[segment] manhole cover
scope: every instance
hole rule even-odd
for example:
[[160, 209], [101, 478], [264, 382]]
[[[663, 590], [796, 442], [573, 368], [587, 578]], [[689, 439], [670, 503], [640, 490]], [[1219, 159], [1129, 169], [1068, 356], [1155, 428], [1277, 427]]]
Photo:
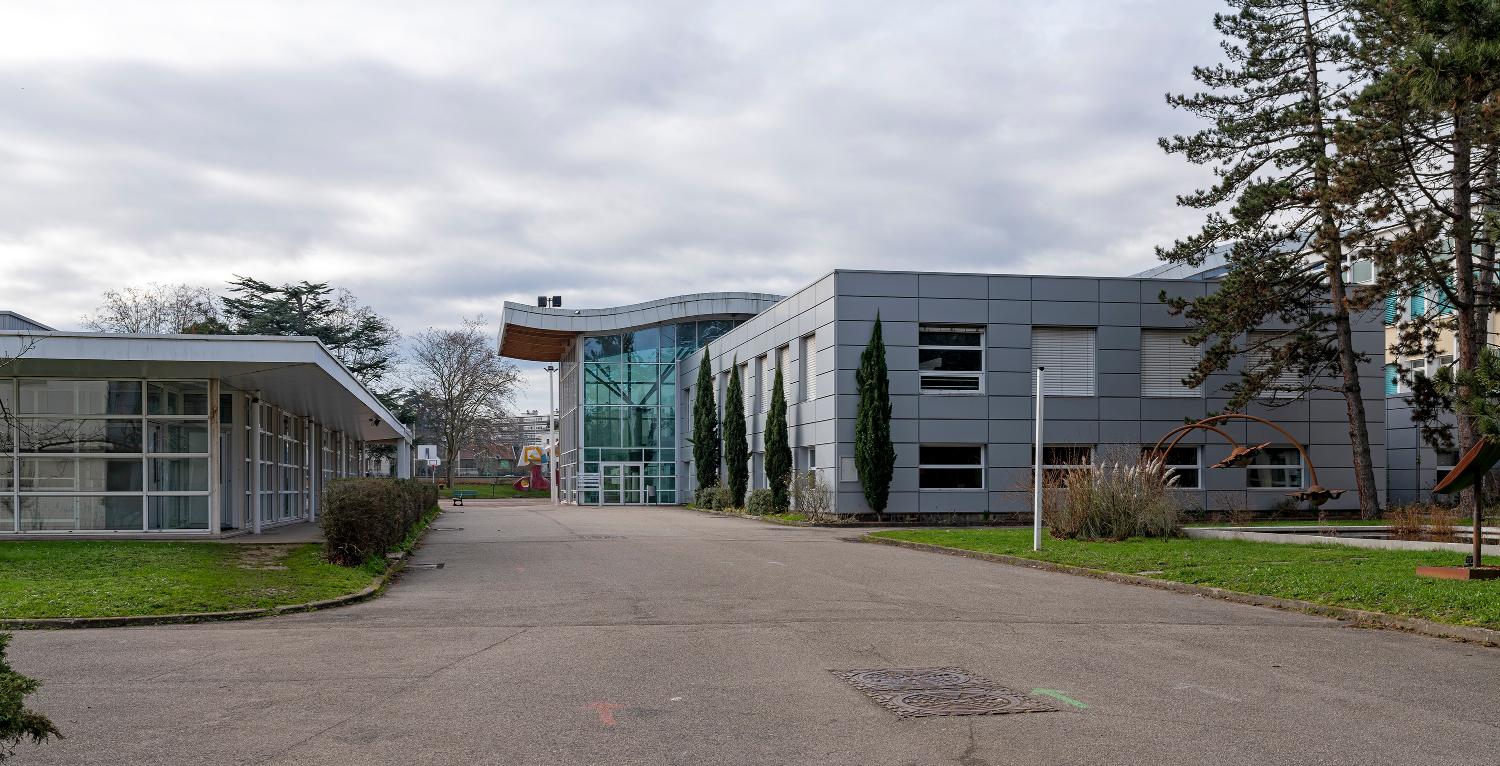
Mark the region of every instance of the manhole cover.
[[1006, 688], [960, 668], [945, 667], [939, 668], [838, 670], [832, 672], [876, 702], [901, 717], [914, 717], [960, 715], [992, 715], [1027, 712], [1055, 712], [1057, 708], [1048, 703]]

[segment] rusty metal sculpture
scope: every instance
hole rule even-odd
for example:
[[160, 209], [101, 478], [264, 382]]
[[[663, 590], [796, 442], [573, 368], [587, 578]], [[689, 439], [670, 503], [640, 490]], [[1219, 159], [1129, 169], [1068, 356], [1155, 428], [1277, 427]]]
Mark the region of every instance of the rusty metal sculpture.
[[1298, 451], [1309, 473], [1311, 484], [1307, 489], [1288, 493], [1289, 497], [1308, 502], [1316, 508], [1342, 495], [1346, 490], [1325, 488], [1319, 484], [1316, 469], [1303, 445], [1282, 427], [1271, 421], [1255, 416], [1239, 413], [1225, 413], [1176, 427], [1161, 437], [1152, 450], [1155, 454], [1166, 455], [1194, 430], [1201, 430], [1216, 433], [1227, 441], [1232, 447], [1230, 455], [1212, 466], [1213, 468], [1244, 467], [1258, 454], [1269, 447], [1270, 442], [1252, 446], [1241, 446], [1229, 433], [1211, 424], [1232, 420], [1242, 420], [1261, 424], [1274, 429], [1284, 436]]

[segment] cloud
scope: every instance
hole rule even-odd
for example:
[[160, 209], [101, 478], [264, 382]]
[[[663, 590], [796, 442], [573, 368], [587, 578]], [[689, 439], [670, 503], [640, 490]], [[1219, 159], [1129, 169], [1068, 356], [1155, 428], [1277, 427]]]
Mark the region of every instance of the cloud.
[[[0, 163], [9, 169], [0, 193], [0, 305], [66, 328], [93, 309], [100, 292], [125, 283], [181, 281], [215, 286], [234, 273], [270, 280], [327, 280], [350, 289], [410, 333], [481, 313], [497, 319], [502, 302], [562, 293], [570, 306], [610, 305], [716, 288], [788, 292], [833, 267], [1123, 274], [1152, 264], [1151, 248], [1192, 228], [1194, 215], [1174, 208], [1173, 195], [1203, 183], [1205, 173], [1157, 150], [1154, 138], [1193, 127], [1163, 104], [1161, 93], [1189, 88], [1189, 67], [1217, 57], [1206, 10], [1181, 0], [1079, 3], [953, 1], [935, 5], [900, 2], [409, 4], [392, 2], [215, 4], [162, 2], [126, 11], [114, 3], [26, 3], [0, 27]], [[534, 385], [522, 405], [545, 407], [545, 386]]]

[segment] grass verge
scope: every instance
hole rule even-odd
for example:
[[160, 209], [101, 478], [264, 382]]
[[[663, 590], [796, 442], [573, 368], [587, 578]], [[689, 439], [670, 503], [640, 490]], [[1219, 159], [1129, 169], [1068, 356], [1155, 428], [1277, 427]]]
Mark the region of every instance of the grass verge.
[[[1134, 539], [1117, 542], [1085, 542], [1045, 538], [1041, 552], [1032, 552], [1030, 529], [919, 529], [878, 532], [874, 536], [1019, 557], [1261, 595], [1293, 599], [1447, 623], [1500, 629], [1500, 581], [1454, 581], [1417, 577], [1413, 572], [1418, 565], [1461, 565], [1461, 554], [1439, 551], [1385, 551], [1334, 545], [1297, 545], [1230, 540]], [[1500, 558], [1486, 557], [1486, 564], [1500, 564]]]

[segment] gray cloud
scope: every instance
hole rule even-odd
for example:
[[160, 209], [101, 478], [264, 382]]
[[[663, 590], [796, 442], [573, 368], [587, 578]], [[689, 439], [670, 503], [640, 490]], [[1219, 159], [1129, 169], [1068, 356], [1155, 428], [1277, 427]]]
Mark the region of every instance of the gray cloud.
[[0, 304], [60, 326], [75, 326], [106, 288], [162, 280], [216, 285], [235, 272], [270, 280], [319, 279], [346, 286], [410, 332], [480, 313], [497, 316], [501, 301], [562, 292], [570, 305], [603, 305], [724, 287], [785, 293], [833, 267], [1121, 274], [1152, 263], [1151, 247], [1191, 228], [1195, 217], [1174, 208], [1172, 196], [1206, 180], [1203, 172], [1161, 154], [1153, 139], [1193, 127], [1163, 104], [1161, 93], [1189, 87], [1188, 70], [1217, 56], [1205, 8], [1179, 0], [1075, 3], [957, 1], [945, 3], [657, 3], [623, 7], [558, 3], [511, 8], [380, 5], [269, 6], [255, 16], [214, 15], [193, 4], [122, 11], [106, 4], [80, 22], [33, 7], [0, 35], [0, 223]]

